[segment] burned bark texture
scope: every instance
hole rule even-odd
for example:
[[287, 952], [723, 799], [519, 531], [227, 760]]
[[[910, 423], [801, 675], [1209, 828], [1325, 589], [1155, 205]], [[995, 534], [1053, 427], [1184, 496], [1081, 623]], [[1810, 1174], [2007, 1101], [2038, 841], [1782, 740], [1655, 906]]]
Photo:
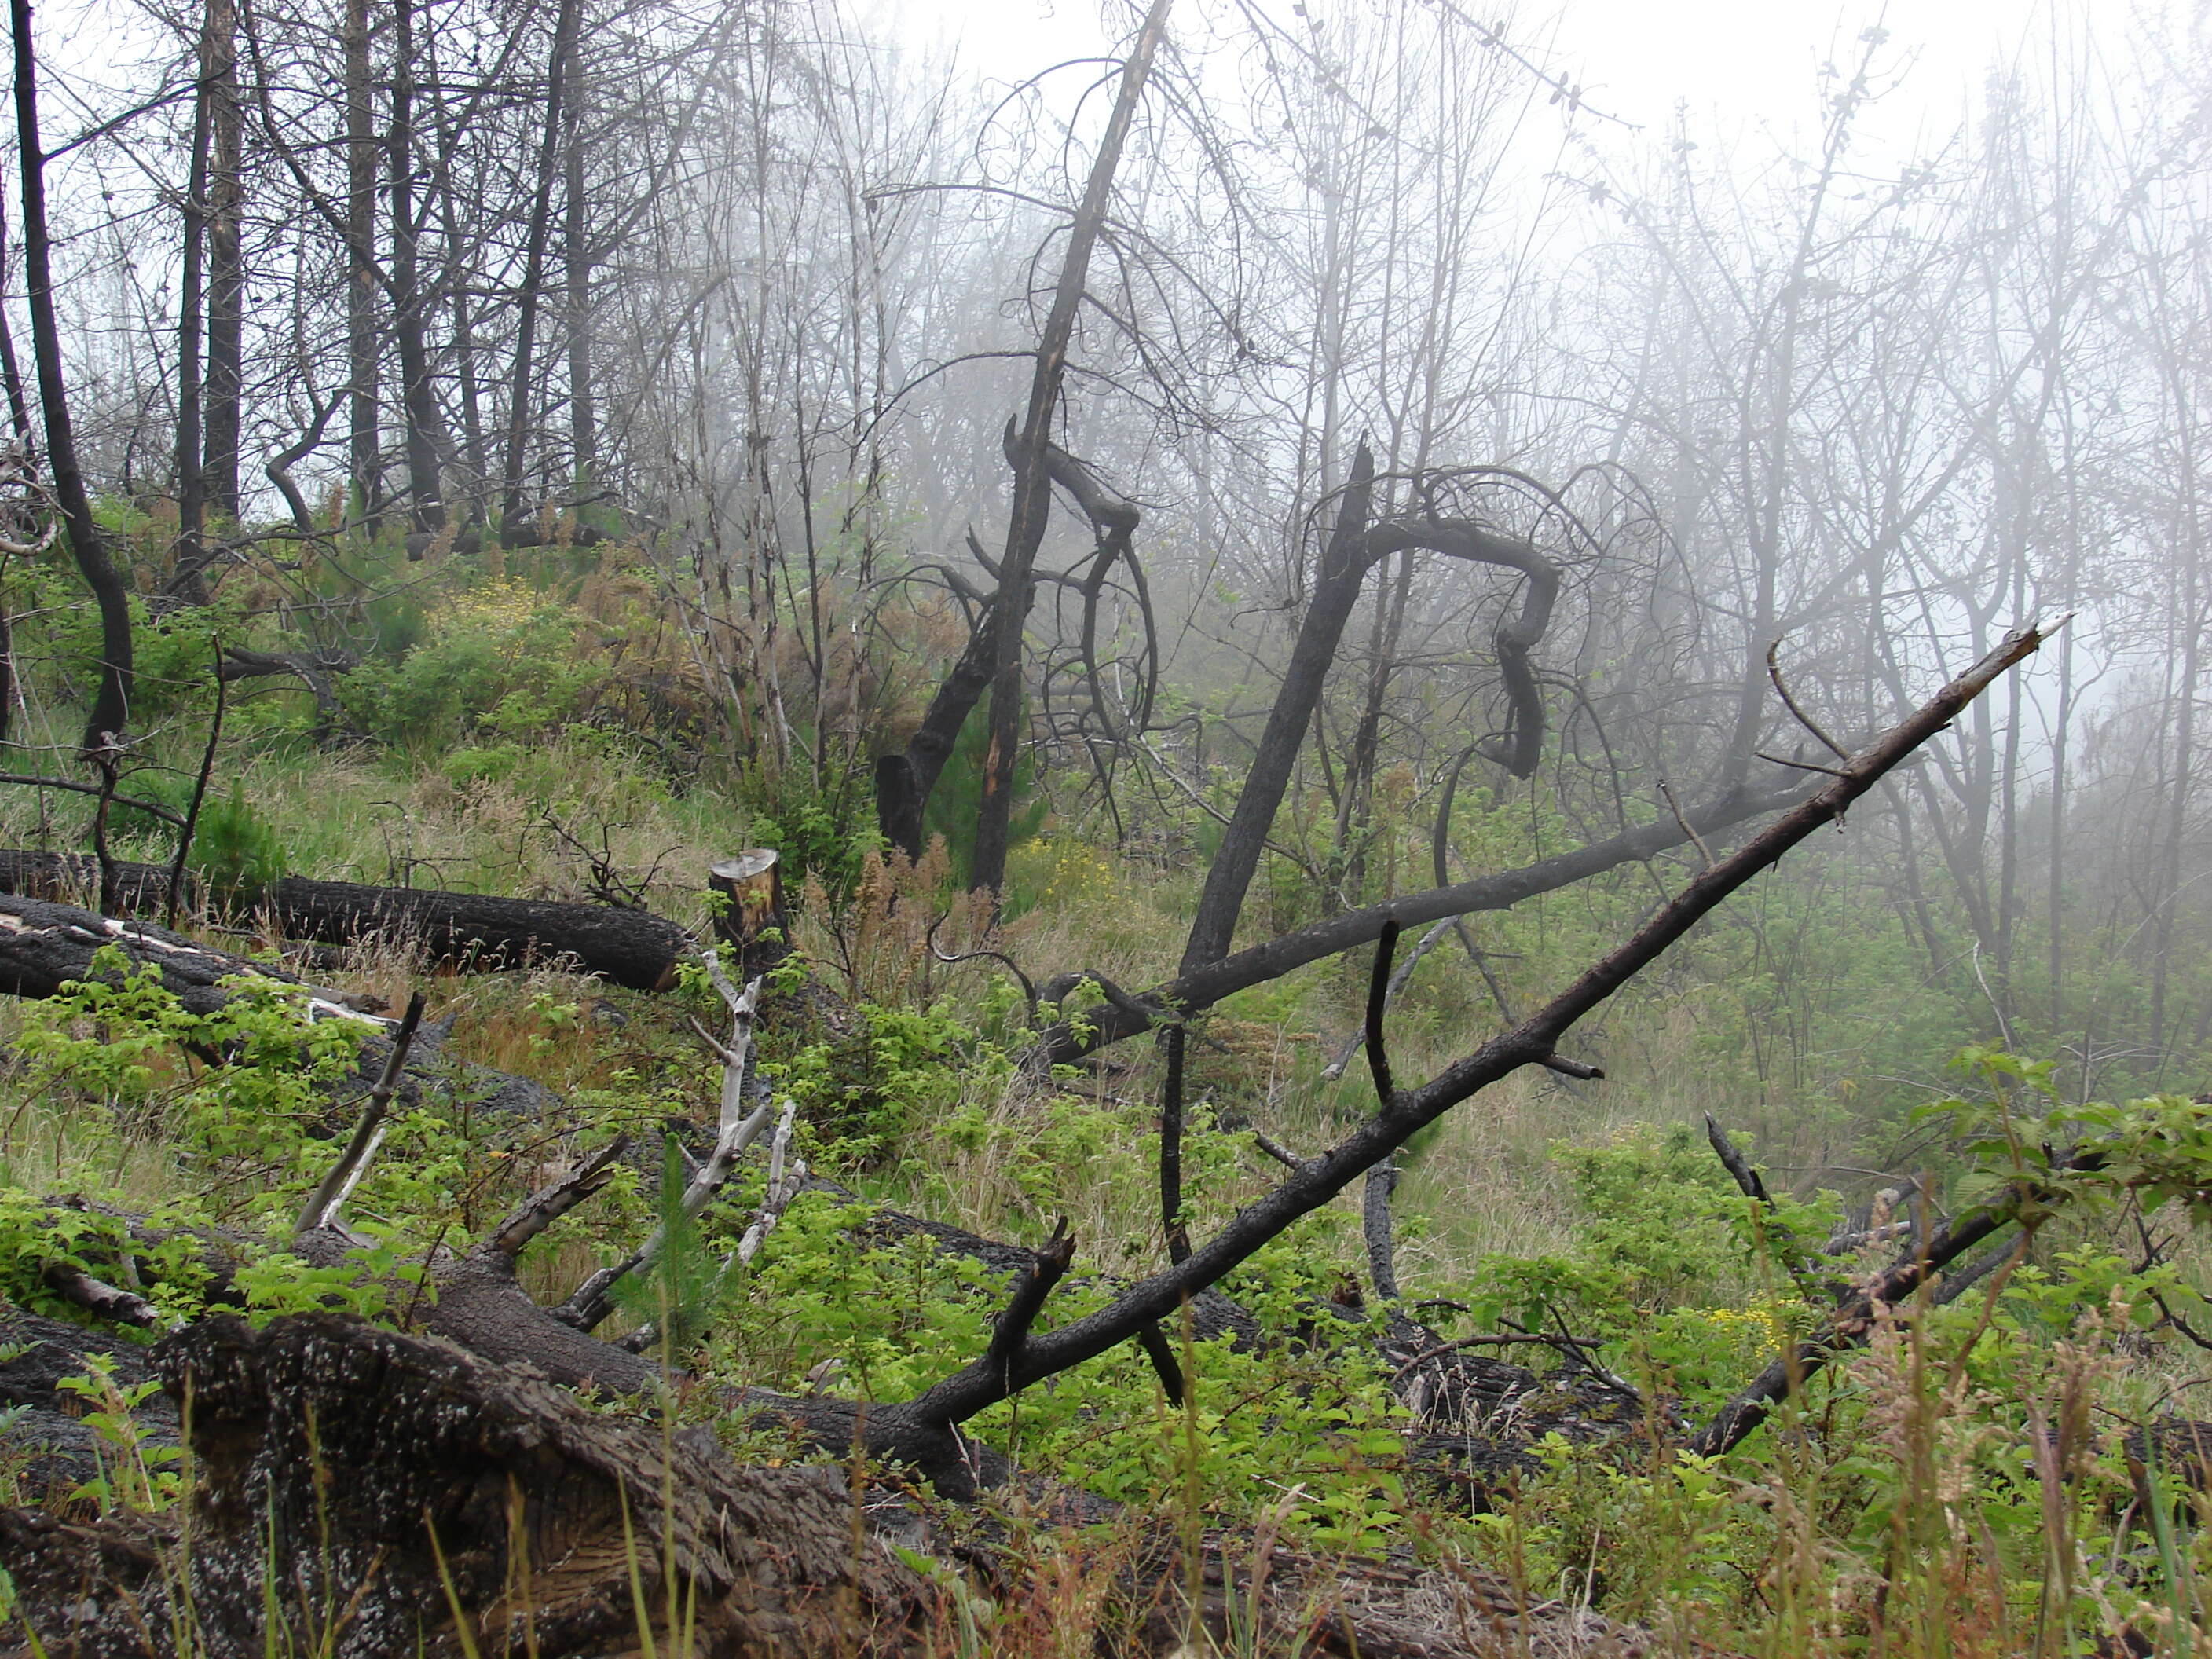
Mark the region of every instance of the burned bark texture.
[[[677, 962], [690, 941], [676, 923], [639, 911], [593, 905], [509, 899], [484, 895], [376, 886], [289, 876], [251, 895], [240, 907], [269, 915], [287, 937], [343, 946], [380, 936], [420, 944], [435, 963], [471, 969], [518, 968], [532, 963], [573, 962], [578, 969], [630, 988], [659, 991], [674, 985]], [[0, 889], [16, 895], [59, 900], [81, 891], [99, 878], [87, 858], [32, 850], [0, 848]], [[125, 862], [115, 865], [118, 908], [135, 914], [157, 914], [168, 902], [169, 871], [157, 866]], [[186, 899], [197, 902], [203, 897], [196, 882]]]
[[74, 1528], [29, 1511], [0, 1512], [0, 1554], [30, 1628], [49, 1651], [95, 1656], [313, 1650], [339, 1659], [495, 1651], [525, 1644], [545, 1659], [632, 1653], [641, 1646], [641, 1601], [660, 1642], [672, 1604], [696, 1634], [690, 1652], [732, 1659], [809, 1659], [817, 1655], [886, 1656], [915, 1651], [938, 1592], [866, 1533], [839, 1471], [736, 1468], [707, 1433], [599, 1415], [539, 1377], [493, 1364], [441, 1341], [376, 1329], [336, 1316], [299, 1316], [256, 1332], [234, 1318], [209, 1320], [160, 1346], [155, 1360], [171, 1400], [187, 1401], [197, 1483], [188, 1498], [188, 1544], [172, 1526], [131, 1517]]
[[[671, 1605], [702, 1659], [900, 1659], [937, 1650], [952, 1553], [930, 1510], [832, 1467], [764, 1469], [734, 1466], [707, 1431], [593, 1411], [527, 1370], [501, 1366], [439, 1340], [384, 1331], [337, 1315], [281, 1318], [259, 1333], [231, 1317], [210, 1320], [163, 1342], [152, 1355], [171, 1413], [187, 1401], [194, 1483], [180, 1517], [112, 1514], [84, 1522], [29, 1509], [0, 1510], [0, 1562], [16, 1588], [23, 1629], [49, 1652], [93, 1659], [310, 1649], [341, 1659], [526, 1650], [548, 1659], [606, 1659], [641, 1650], [641, 1621], [664, 1643]], [[1191, 1627], [1261, 1636], [1267, 1651], [1389, 1659], [1485, 1659], [1510, 1655], [1633, 1655], [1652, 1650], [1644, 1633], [1553, 1602], [1534, 1607], [1504, 1580], [1396, 1556], [1320, 1556], [1239, 1531], [1207, 1533], [1192, 1571], [1172, 1528], [1146, 1527], [1096, 1636], [1101, 1654], [1182, 1652]], [[1014, 1591], [1025, 1565], [1018, 1549], [992, 1546], [988, 1528], [957, 1552], [993, 1591]], [[917, 1572], [893, 1547], [939, 1555], [940, 1572]], [[1066, 1520], [1122, 1519], [1095, 1502]]]
[[152, 924], [129, 923], [67, 903], [52, 902], [0, 891], [0, 994], [39, 1000], [58, 995], [64, 984], [90, 977], [95, 952], [105, 947], [117, 947], [136, 965], [157, 968], [163, 986], [188, 1012], [212, 1014], [229, 999], [222, 981], [245, 975], [301, 986], [334, 1012], [365, 1012], [381, 1006], [379, 1000], [313, 988], [285, 969], [221, 952]]
[[[86, 1376], [95, 1366], [105, 1367], [118, 1389], [127, 1390], [155, 1379], [144, 1347], [138, 1344], [0, 1304], [0, 1341], [8, 1357], [0, 1360], [0, 1408], [10, 1413], [3, 1434], [19, 1488], [26, 1496], [62, 1504], [80, 1485], [98, 1476], [104, 1450], [94, 1428], [82, 1419], [88, 1403], [61, 1384]], [[153, 1395], [134, 1413], [141, 1437], [154, 1447], [177, 1444], [179, 1424], [173, 1402], [163, 1395]]]

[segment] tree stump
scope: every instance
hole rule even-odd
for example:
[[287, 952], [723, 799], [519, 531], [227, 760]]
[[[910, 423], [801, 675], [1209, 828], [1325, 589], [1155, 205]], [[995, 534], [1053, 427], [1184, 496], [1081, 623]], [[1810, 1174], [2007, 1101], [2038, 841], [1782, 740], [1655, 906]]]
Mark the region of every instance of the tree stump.
[[779, 965], [791, 952], [782, 890], [780, 854], [773, 849], [756, 848], [714, 863], [709, 869], [709, 889], [727, 902], [714, 924], [717, 938], [733, 945], [738, 956], [743, 980]]

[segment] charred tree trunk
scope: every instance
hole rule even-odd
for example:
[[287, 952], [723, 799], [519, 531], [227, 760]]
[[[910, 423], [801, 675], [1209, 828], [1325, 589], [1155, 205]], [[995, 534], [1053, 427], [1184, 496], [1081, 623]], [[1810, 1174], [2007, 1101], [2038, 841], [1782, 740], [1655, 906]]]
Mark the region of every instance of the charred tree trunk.
[[202, 422], [202, 477], [207, 509], [223, 520], [235, 522], [241, 512], [239, 479], [245, 278], [241, 236], [243, 202], [243, 112], [238, 86], [235, 9], [232, 0], [208, 0], [205, 76], [210, 99], [211, 144], [207, 202], [206, 365]]
[[1371, 501], [1372, 459], [1362, 445], [1323, 558], [1319, 578], [1253, 763], [1200, 896], [1181, 966], [1186, 978], [1227, 954], [1243, 906], [1340, 642], [1369, 570], [1390, 555], [1422, 548], [1449, 557], [1516, 570], [1525, 579], [1526, 593], [1518, 612], [1500, 620], [1492, 638], [1509, 708], [1509, 726], [1502, 737], [1483, 738], [1475, 750], [1518, 777], [1532, 776], [1541, 754], [1546, 718], [1529, 655], [1547, 629], [1559, 581], [1556, 568], [1534, 549], [1471, 520], [1413, 518], [1367, 524]]
[[347, 305], [349, 452], [349, 478], [356, 500], [351, 511], [372, 522], [382, 487], [379, 415], [377, 301], [379, 283], [374, 258], [374, 238], [378, 142], [374, 134], [368, 0], [347, 0], [342, 40], [346, 106], [348, 286]]
[[1245, 896], [1306, 736], [1339, 641], [1358, 599], [1367, 566], [1356, 556], [1370, 508], [1373, 457], [1364, 443], [1359, 449], [1316, 575], [1315, 591], [1245, 781], [1214, 860], [1209, 866], [1181, 965], [1183, 975], [1227, 954]]
[[446, 521], [441, 481], [441, 420], [432, 381], [417, 255], [420, 226], [414, 198], [414, 40], [415, 0], [396, 0], [389, 142], [392, 252], [390, 273], [401, 377], [412, 532], [409, 543], [410, 556], [417, 557]]
[[1104, 222], [1115, 174], [1166, 22], [1171, 0], [1153, 0], [1124, 68], [1120, 89], [1070, 233], [1069, 245], [1039, 345], [1028, 410], [1020, 429], [1012, 509], [994, 611], [997, 622], [990, 684], [989, 725], [971, 866], [973, 885], [997, 892], [1003, 884], [1016, 768], [1024, 736], [1021, 723], [1024, 696], [1024, 625], [1033, 599], [1035, 562], [1046, 528], [1052, 486], [1047, 454], [1079, 307], [1084, 297], [1091, 253]]
[[94, 599], [100, 618], [101, 661], [80, 746], [89, 754], [116, 745], [127, 725], [132, 690], [132, 635], [127, 594], [93, 517], [76, 455], [67, 401], [53, 286], [45, 191], [45, 159], [38, 122], [36, 66], [30, 0], [11, 0], [15, 93], [24, 217], [24, 250], [36, 372], [46, 428], [48, 469], [76, 562]]
[[178, 337], [178, 373], [174, 465], [178, 526], [164, 597], [173, 602], [199, 605], [208, 602], [203, 572], [207, 561], [203, 536], [205, 502], [202, 430], [202, 345], [206, 212], [210, 128], [210, 44], [208, 27], [204, 24], [198, 54], [198, 76], [191, 133], [191, 149], [182, 216], [184, 230]]
[[528, 437], [533, 424], [532, 395], [536, 371], [535, 346], [544, 289], [544, 270], [550, 232], [555, 179], [559, 168], [566, 79], [578, 24], [578, 0], [561, 0], [549, 59], [533, 197], [526, 231], [524, 268], [516, 301], [516, 337], [508, 398], [507, 441], [501, 485], [501, 530], [503, 538], [515, 538], [525, 532], [524, 495]]

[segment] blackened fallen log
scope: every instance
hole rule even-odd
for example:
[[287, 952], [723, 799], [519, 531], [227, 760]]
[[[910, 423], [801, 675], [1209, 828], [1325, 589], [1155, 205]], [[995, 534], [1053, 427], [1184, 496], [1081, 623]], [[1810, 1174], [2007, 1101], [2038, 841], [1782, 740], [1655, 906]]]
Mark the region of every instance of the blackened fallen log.
[[[375, 886], [288, 876], [256, 896], [256, 907], [271, 915], [288, 937], [344, 945], [381, 933], [420, 941], [439, 962], [486, 970], [570, 958], [583, 970], [635, 989], [666, 990], [675, 983], [677, 961], [690, 943], [687, 933], [674, 923], [647, 913], [591, 905], [509, 899], [483, 895]], [[23, 849], [0, 849], [0, 890], [25, 896], [57, 899], [74, 898], [99, 879], [88, 858]], [[154, 866], [120, 862], [117, 866], [118, 908], [137, 914], [157, 914], [168, 900], [168, 871]]]
[[[112, 919], [76, 906], [0, 892], [0, 994], [37, 999], [55, 996], [64, 983], [90, 977], [95, 952], [113, 945], [137, 964], [157, 967], [164, 987], [191, 1013], [211, 1014], [228, 1000], [219, 982], [240, 975], [253, 975], [303, 986], [298, 976], [282, 969], [219, 952], [159, 927]], [[305, 985], [314, 1002], [327, 1012], [360, 1016], [382, 1005], [375, 999]]]
[[661, 1625], [673, 1606], [684, 1651], [708, 1656], [918, 1655], [940, 1591], [879, 1546], [855, 1547], [855, 1512], [842, 1470], [736, 1468], [704, 1430], [667, 1435], [659, 1425], [601, 1416], [544, 1382], [434, 1342], [325, 1315], [280, 1319], [258, 1334], [234, 1318], [211, 1319], [161, 1345], [155, 1360], [171, 1400], [189, 1399], [196, 1485], [184, 1534], [126, 1516], [94, 1528], [64, 1528], [29, 1510], [0, 1510], [0, 1560], [16, 1588], [15, 1613], [52, 1653], [134, 1656], [307, 1650], [343, 1659], [530, 1650], [546, 1659], [623, 1652], [681, 1638]]
[[[101, 1441], [94, 1426], [82, 1419], [85, 1411], [105, 1408], [106, 1401], [90, 1401], [60, 1385], [104, 1368], [118, 1389], [130, 1389], [154, 1379], [145, 1347], [0, 1304], [0, 1405], [8, 1413], [0, 1429], [0, 1444], [24, 1457], [16, 1478], [27, 1497], [64, 1497], [100, 1474], [103, 1455], [112, 1458], [116, 1448]], [[174, 1403], [156, 1394], [141, 1401], [131, 1413], [143, 1444], [159, 1449], [177, 1443], [179, 1420]]]
[[[337, 1659], [527, 1650], [553, 1659], [678, 1648], [704, 1659], [905, 1659], [938, 1651], [963, 1570], [1018, 1608], [1029, 1559], [971, 1534], [955, 1554], [931, 1512], [872, 1486], [853, 1491], [846, 1469], [735, 1468], [708, 1433], [593, 1412], [537, 1378], [431, 1341], [331, 1315], [282, 1318], [258, 1334], [234, 1319], [210, 1321], [161, 1344], [154, 1357], [171, 1402], [189, 1399], [195, 1475], [183, 1521], [115, 1511], [82, 1526], [28, 1509], [0, 1510], [0, 1565], [14, 1583], [17, 1625], [51, 1653], [143, 1659], [309, 1647]], [[1650, 1636], [1557, 1600], [1537, 1604], [1506, 1580], [1455, 1563], [1311, 1553], [1246, 1531], [1207, 1532], [1190, 1562], [1179, 1529], [1152, 1526], [1113, 1574], [1116, 1586], [1079, 1645], [1109, 1653], [1184, 1651], [1193, 1626], [1264, 1652], [1368, 1655], [1369, 1659], [1501, 1659], [1504, 1655], [1654, 1651]], [[1113, 1507], [1063, 1496], [1039, 1513], [1107, 1520]], [[1125, 1552], [1126, 1530], [1102, 1547]]]

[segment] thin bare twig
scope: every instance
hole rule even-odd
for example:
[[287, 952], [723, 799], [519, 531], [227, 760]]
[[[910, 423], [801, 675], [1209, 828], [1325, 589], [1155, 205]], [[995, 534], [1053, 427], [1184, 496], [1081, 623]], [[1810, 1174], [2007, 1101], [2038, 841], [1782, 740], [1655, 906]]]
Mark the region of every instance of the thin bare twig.
[[949, 913], [941, 914], [929, 925], [925, 941], [933, 958], [944, 965], [954, 965], [981, 959], [994, 961], [1006, 968], [1018, 982], [1024, 996], [1030, 1028], [1038, 1026], [1039, 994], [1030, 978], [1011, 955], [988, 949], [977, 949], [957, 954], [947, 954], [936, 943], [937, 931], [949, 917]]
[[1848, 762], [1850, 758], [1849, 752], [1832, 738], [1797, 703], [1784, 681], [1778, 664], [1780, 638], [1770, 643], [1765, 657], [1771, 680], [1782, 701], [1794, 718], [1838, 758]]
[[1754, 750], [1755, 757], [1783, 767], [1836, 777], [1842, 777], [1848, 775], [1839, 769], [1799, 760], [1776, 756], [1762, 750]]
[[1711, 850], [1685, 815], [1669, 784], [1662, 779], [1658, 787], [1678, 825], [1697, 849], [1701, 858], [1703, 868], [1710, 871], [1715, 864]]

